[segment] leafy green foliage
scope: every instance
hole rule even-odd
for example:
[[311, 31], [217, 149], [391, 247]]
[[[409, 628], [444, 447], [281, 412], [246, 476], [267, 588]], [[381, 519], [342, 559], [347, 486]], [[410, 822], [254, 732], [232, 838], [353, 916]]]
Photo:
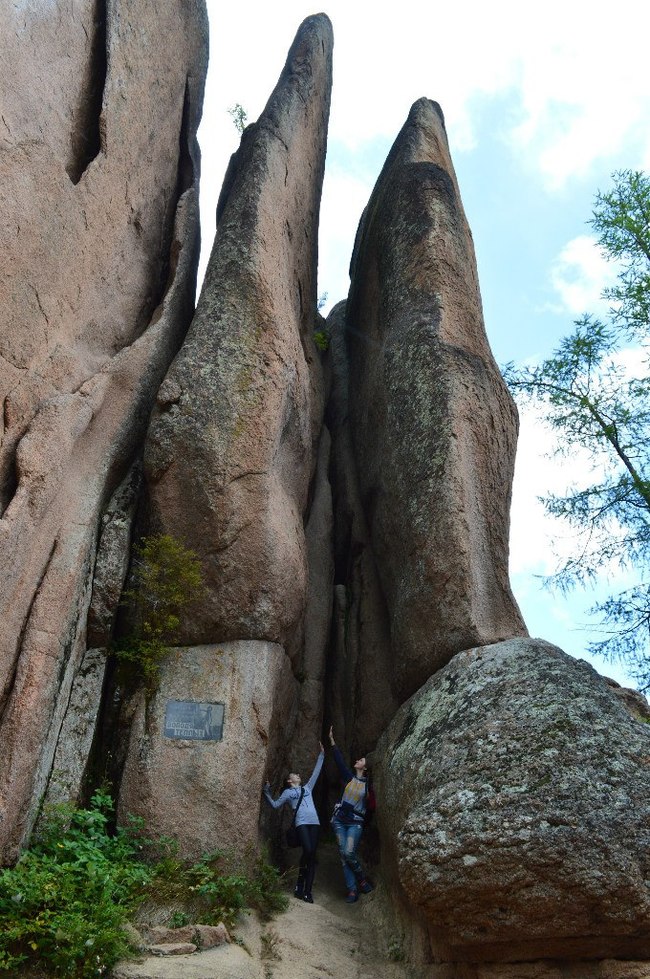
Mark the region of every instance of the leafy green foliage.
[[152, 888], [157, 900], [171, 904], [184, 904], [185, 910], [174, 914], [184, 914], [193, 920], [208, 924], [224, 923], [231, 928], [240, 913], [247, 908], [255, 908], [265, 920], [286, 909], [287, 899], [282, 889], [282, 878], [277, 869], [268, 862], [264, 856], [249, 853], [236, 858], [221, 851], [206, 854], [197, 862], [188, 864], [178, 857], [177, 853], [168, 848], [167, 855], [156, 863]]
[[242, 135], [247, 124], [247, 113], [240, 103], [236, 103], [227, 110], [239, 134]]
[[[623, 171], [614, 174], [614, 189], [597, 195], [591, 224], [607, 257], [617, 262], [617, 285], [603, 294], [612, 304], [607, 321], [586, 314], [575, 322], [573, 332], [562, 341], [555, 353], [536, 368], [507, 366], [503, 374], [512, 391], [543, 406], [547, 422], [558, 432], [557, 455], [571, 456], [578, 449], [587, 452], [593, 469], [588, 486], [571, 487], [565, 495], [544, 498], [548, 513], [566, 520], [580, 534], [581, 548], [561, 566], [551, 581], [564, 589], [590, 582], [603, 570], [635, 569], [641, 582], [593, 607], [610, 633], [605, 640], [590, 644], [591, 651], [627, 661], [642, 690], [650, 687], [650, 385], [647, 368], [650, 333], [650, 179], [639, 172]], [[634, 374], [629, 366], [631, 358], [639, 366]]]
[[182, 613], [200, 597], [203, 588], [201, 567], [197, 555], [169, 535], [157, 535], [143, 538], [135, 554], [134, 587], [123, 592], [123, 601], [132, 608], [134, 625], [131, 634], [118, 645], [117, 654], [119, 658], [136, 663], [148, 684], [153, 685], [158, 680], [161, 662], [178, 633]]
[[109, 796], [97, 791], [88, 810], [57, 810], [44, 827], [34, 848], [23, 855], [14, 868], [0, 871], [0, 918], [4, 924], [0, 936], [0, 971], [14, 972], [23, 963], [37, 961], [57, 976], [90, 977], [104, 975], [115, 961], [129, 952], [128, 941], [122, 927], [129, 913], [137, 906], [151, 878], [151, 871], [139, 858], [137, 844], [131, 834], [121, 829], [109, 836], [107, 827], [113, 806]]
[[14, 868], [0, 871], [0, 973], [19, 975], [23, 966], [36, 964], [53, 976], [90, 978], [104, 975], [118, 959], [131, 953], [123, 924], [144, 904], [164, 904], [173, 900], [184, 906], [173, 913], [169, 924], [223, 922], [231, 927], [245, 908], [256, 908], [265, 918], [287, 908], [280, 875], [262, 856], [251, 854], [236, 862], [216, 852], [193, 864], [181, 859], [174, 840], [163, 837], [155, 841], [145, 837], [142, 820], [132, 819], [129, 828], [110, 833], [114, 803], [105, 792], [96, 791], [87, 810], [64, 806], [54, 807], [44, 818], [32, 849], [24, 853]]
[[636, 337], [647, 345], [650, 327], [650, 177], [638, 171], [619, 171], [613, 175], [614, 186], [608, 193], [597, 193], [593, 217], [590, 223], [598, 235], [599, 242], [609, 258], [619, 262], [618, 284], [604, 292], [605, 298], [612, 301], [611, 317], [614, 324], [629, 336]]
[[314, 341], [318, 349], [324, 352], [328, 350], [330, 343], [330, 337], [326, 330], [318, 330], [313, 335]]

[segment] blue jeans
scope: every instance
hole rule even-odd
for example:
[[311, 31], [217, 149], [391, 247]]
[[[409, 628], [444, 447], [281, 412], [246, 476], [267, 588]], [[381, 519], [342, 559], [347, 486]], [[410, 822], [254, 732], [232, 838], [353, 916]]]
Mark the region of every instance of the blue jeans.
[[357, 850], [363, 830], [363, 824], [357, 823], [347, 825], [334, 818], [331, 823], [337, 839], [346, 887], [350, 891], [357, 891], [357, 881], [363, 878], [363, 870], [357, 856]]

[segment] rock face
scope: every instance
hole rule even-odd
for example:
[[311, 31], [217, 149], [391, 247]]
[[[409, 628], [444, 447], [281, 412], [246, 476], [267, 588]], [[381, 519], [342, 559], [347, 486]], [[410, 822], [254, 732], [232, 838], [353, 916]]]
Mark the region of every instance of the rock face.
[[[207, 27], [203, 0], [172, 0], [162, 6], [125, 0], [118, 7], [82, 0], [74, 5], [9, 5], [0, 42], [0, 74], [6, 85], [0, 141], [0, 204], [4, 215], [0, 235], [0, 302], [4, 313], [0, 345], [0, 393], [3, 407], [0, 449], [0, 622], [0, 736], [3, 746], [0, 774], [0, 858], [10, 859], [27, 835], [47, 781], [71, 688], [85, 652], [85, 626], [101, 512], [138, 451], [155, 393], [182, 339], [193, 311], [198, 244], [198, 150], [196, 140], [207, 54]], [[165, 49], [165, 71], [160, 71], [159, 53]]]
[[542, 640], [516, 639], [459, 653], [401, 708], [377, 746], [379, 815], [387, 863], [402, 895], [426, 923], [436, 959], [455, 961], [528, 960], [540, 958], [647, 957], [650, 952], [650, 727], [632, 717], [604, 679], [583, 661], [577, 661]]
[[[294, 726], [298, 684], [293, 677], [289, 660], [280, 646], [257, 640], [174, 649], [163, 666], [159, 687], [150, 698], [143, 693], [136, 695], [126, 764], [122, 778], [118, 815], [124, 820], [127, 813], [143, 816], [151, 832], [175, 837], [180, 842], [184, 857], [199, 858], [206, 850], [228, 847], [239, 853], [257, 839], [261, 794], [267, 771], [276, 771], [284, 745], [283, 733]], [[169, 701], [224, 704], [222, 739], [197, 740], [164, 734]]]
[[69, 699], [62, 721], [45, 796], [47, 805], [67, 802], [80, 803], [98, 724], [108, 661], [108, 646], [112, 637], [121, 594], [127, 574], [131, 545], [131, 535], [141, 483], [141, 467], [136, 463], [114, 493], [103, 514], [93, 574], [92, 592], [87, 616], [86, 633], [87, 650], [74, 676]]
[[508, 537], [510, 496], [517, 430], [517, 412], [493, 359], [484, 329], [472, 239], [463, 211], [448, 148], [441, 109], [424, 98], [416, 102], [389, 155], [360, 223], [351, 268], [351, 285], [345, 323], [351, 385], [349, 408], [359, 490], [389, 618], [395, 689], [402, 702], [457, 651], [527, 633], [508, 581]]
[[316, 313], [317, 232], [331, 86], [332, 30], [326, 15], [308, 18], [300, 27], [279, 81], [260, 119], [244, 131], [240, 148], [231, 161], [218, 206], [218, 229], [197, 311], [187, 338], [159, 393], [158, 407], [149, 432], [145, 460], [154, 527], [176, 534], [201, 557], [206, 574], [207, 598], [184, 626], [183, 641], [189, 644], [242, 638], [265, 639], [283, 644], [293, 657], [299, 652], [308, 581], [304, 522], [319, 440], [323, 397], [318, 356], [312, 337]]
[[[518, 419], [485, 337], [471, 235], [464, 215], [438, 105], [417, 101], [387, 160], [358, 229], [349, 298], [329, 315], [326, 372], [314, 344], [318, 223], [332, 72], [332, 29], [325, 14], [307, 18], [298, 31], [281, 77], [259, 121], [246, 129], [228, 170], [218, 207], [218, 231], [198, 309], [192, 320], [198, 241], [196, 130], [207, 58], [204, 0], [72, 4], [13, 4], [0, 43], [0, 74], [11, 82], [0, 129], [0, 297], [5, 318], [0, 344], [0, 623], [0, 861], [10, 861], [28, 838], [40, 801], [79, 800], [99, 722], [119, 783], [118, 816], [143, 815], [149, 833], [176, 837], [186, 859], [218, 846], [242, 850], [259, 839], [262, 783], [283, 783], [288, 765], [309, 776], [326, 715], [348, 755], [374, 751], [383, 862], [399, 906], [418, 923], [422, 972], [440, 979], [645, 976], [619, 960], [650, 955], [650, 734], [648, 706], [543, 641], [529, 639], [508, 583], [508, 517]], [[109, 699], [105, 674], [135, 527], [172, 534], [201, 557], [206, 593], [182, 625], [181, 643], [163, 662], [157, 688], [134, 690], [123, 666], [115, 669]], [[159, 952], [183, 952], [228, 938], [216, 929], [193, 927], [157, 935]]]

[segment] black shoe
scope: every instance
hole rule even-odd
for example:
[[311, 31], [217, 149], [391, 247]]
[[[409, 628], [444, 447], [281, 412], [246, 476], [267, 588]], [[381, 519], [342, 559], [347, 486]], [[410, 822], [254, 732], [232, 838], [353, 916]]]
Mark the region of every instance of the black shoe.
[[367, 894], [371, 892], [374, 888], [371, 882], [364, 878], [358, 882], [358, 888], [363, 894]]
[[306, 903], [312, 904], [314, 903], [313, 898], [311, 893], [305, 893], [303, 896], [303, 901]]

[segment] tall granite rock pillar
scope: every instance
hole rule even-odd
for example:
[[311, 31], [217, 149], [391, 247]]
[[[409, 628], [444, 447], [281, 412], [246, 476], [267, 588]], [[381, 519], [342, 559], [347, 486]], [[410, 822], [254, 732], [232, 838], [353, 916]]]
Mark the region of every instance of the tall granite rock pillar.
[[219, 201], [217, 233], [197, 311], [184, 345], [163, 383], [147, 440], [145, 462], [154, 526], [174, 532], [201, 556], [207, 579], [207, 597], [183, 628], [185, 642], [251, 638], [294, 644], [305, 607], [307, 577], [303, 523], [310, 481], [314, 471], [322, 413], [322, 395], [317, 352], [312, 337], [316, 306], [317, 235], [331, 85], [331, 27], [325, 15], [307, 19], [298, 32], [279, 82], [259, 120], [244, 131], [239, 151], [232, 157]]
[[[309, 578], [305, 532], [311, 480], [315, 472], [323, 408], [320, 362], [312, 337], [316, 315], [317, 232], [330, 100], [333, 38], [329, 18], [322, 14], [305, 20], [299, 29], [280, 78], [259, 120], [246, 128], [228, 169], [217, 210], [217, 233], [197, 311], [187, 337], [160, 390], [147, 441], [145, 463], [152, 529], [174, 534], [201, 557], [206, 579], [206, 595], [182, 627], [182, 641], [190, 657], [192, 646], [218, 650], [229, 641], [232, 696], [214, 685], [216, 674], [207, 674], [204, 689], [225, 700], [224, 740], [214, 744], [195, 771], [204, 806], [211, 815], [212, 844], [227, 845], [250, 841], [250, 827], [235, 815], [250, 809], [251, 785], [261, 789], [265, 766], [274, 767], [279, 742], [268, 726], [268, 716], [283, 717], [285, 739], [295, 717], [298, 699], [289, 663], [301, 653]], [[149, 713], [149, 723], [132, 733], [120, 800], [122, 811], [142, 812], [165, 832], [170, 809], [163, 775], [174, 747], [158, 754], [163, 708], [156, 700]], [[257, 689], [248, 674], [254, 668], [256, 648], [266, 658], [268, 691], [279, 690], [268, 711], [253, 694], [243, 698], [236, 691]], [[198, 824], [205, 815], [194, 807], [182, 832], [187, 848], [205, 846]], [[180, 689], [182, 667], [168, 661], [161, 690]], [[232, 750], [243, 767], [236, 771], [224, 761]], [[257, 713], [260, 724], [245, 722]], [[241, 731], [235, 715], [245, 720]]]
[[351, 266], [351, 286], [345, 324], [350, 378], [349, 409], [360, 496], [389, 618], [395, 689], [402, 702], [459, 650], [527, 633], [507, 579], [509, 512], [517, 430], [516, 410], [495, 363], [485, 334], [473, 246], [451, 162], [441, 110], [437, 104], [421, 98], [414, 106], [388, 157], [360, 223]]
[[196, 139], [207, 59], [207, 23], [203, 0], [171, 0], [162, 5], [124, 0], [118, 4], [81, 0], [72, 4], [6, 5], [0, 49], [0, 74], [6, 87], [0, 141], [0, 309], [0, 396], [3, 404], [0, 439], [0, 724], [0, 858], [11, 859], [28, 835], [48, 778], [75, 677], [85, 654], [85, 621], [92, 588], [94, 558], [102, 511], [139, 449], [156, 391], [180, 343], [193, 312], [198, 252], [198, 147]]

